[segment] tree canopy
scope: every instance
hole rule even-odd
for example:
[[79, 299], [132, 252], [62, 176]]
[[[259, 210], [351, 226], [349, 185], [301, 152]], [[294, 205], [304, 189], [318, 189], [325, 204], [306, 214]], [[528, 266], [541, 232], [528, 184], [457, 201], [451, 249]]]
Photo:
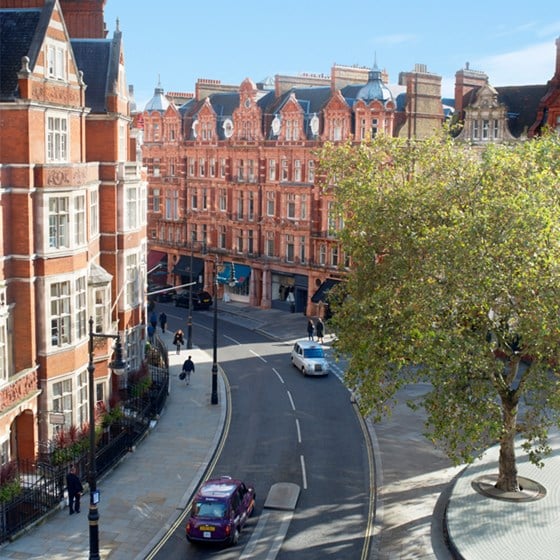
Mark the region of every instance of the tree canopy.
[[560, 423], [560, 169], [560, 140], [556, 134], [512, 145], [489, 145], [483, 149], [455, 143], [443, 134], [424, 140], [402, 140], [381, 135], [362, 145], [325, 146], [321, 154], [321, 168], [326, 180], [326, 190], [335, 196], [337, 212], [344, 217], [344, 227], [339, 233], [342, 246], [352, 263], [343, 291], [331, 298], [337, 351], [349, 358], [345, 381], [357, 394], [363, 412], [378, 419], [390, 410], [396, 391], [406, 383], [428, 381], [431, 387], [423, 402], [427, 415], [426, 435], [457, 462], [471, 461], [492, 443], [501, 443], [499, 489], [517, 490], [514, 437], [521, 433], [531, 460], [538, 465], [547, 451], [547, 429]]

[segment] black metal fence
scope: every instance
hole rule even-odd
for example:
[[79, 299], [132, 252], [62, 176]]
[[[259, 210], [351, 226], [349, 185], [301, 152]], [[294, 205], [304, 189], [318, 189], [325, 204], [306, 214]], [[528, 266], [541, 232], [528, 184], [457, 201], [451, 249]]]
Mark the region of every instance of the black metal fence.
[[[0, 492], [0, 543], [12, 539], [25, 529], [59, 506], [65, 497], [66, 475], [70, 464], [75, 465], [81, 478], [85, 481], [89, 470], [87, 450], [63, 465], [52, 465], [47, 454], [43, 454], [41, 462], [27, 461], [18, 461], [15, 465], [16, 475], [10, 479], [15, 482], [17, 489], [10, 497], [7, 492]], [[108, 472], [145, 436], [151, 425], [164, 408], [169, 388], [169, 372], [167, 358], [167, 350], [162, 343], [158, 349], [159, 359], [147, 362], [151, 380], [150, 388], [141, 395], [134, 396], [137, 392], [134, 385], [128, 387], [127, 394], [123, 400], [123, 418], [106, 430], [98, 444], [96, 454], [96, 472], [99, 477]]]
[[9, 501], [0, 503], [0, 543], [6, 541], [12, 536], [20, 532], [32, 522], [40, 518], [57, 506], [63, 500], [65, 485], [65, 474], [62, 470], [30, 461], [19, 461], [16, 466], [21, 491]]

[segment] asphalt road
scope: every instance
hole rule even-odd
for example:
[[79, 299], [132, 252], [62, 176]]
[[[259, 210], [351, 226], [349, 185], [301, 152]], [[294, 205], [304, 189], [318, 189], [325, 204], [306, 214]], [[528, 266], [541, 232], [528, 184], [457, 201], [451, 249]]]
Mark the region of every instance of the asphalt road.
[[[334, 374], [319, 378], [304, 377], [289, 362], [289, 345], [271, 341], [259, 334], [221, 321], [218, 331], [219, 362], [226, 374], [231, 389], [232, 413], [226, 439], [212, 474], [217, 476], [227, 474], [241, 478], [255, 486], [257, 494], [256, 512], [243, 531], [238, 545], [232, 548], [196, 546], [186, 542], [183, 528], [178, 529], [161, 550], [157, 558], [205, 558], [217, 556], [227, 560], [247, 556], [246, 549], [254, 547], [260, 521], [264, 518], [263, 505], [271, 485], [278, 482], [291, 482], [301, 486], [299, 501], [286, 533], [277, 535], [282, 541], [276, 559], [366, 558], [368, 522], [371, 518], [372, 482], [370, 470], [370, 450], [360, 421], [350, 400], [348, 392]], [[194, 312], [194, 345], [211, 350], [211, 314]], [[174, 313], [168, 313], [170, 329], [174, 328]]]

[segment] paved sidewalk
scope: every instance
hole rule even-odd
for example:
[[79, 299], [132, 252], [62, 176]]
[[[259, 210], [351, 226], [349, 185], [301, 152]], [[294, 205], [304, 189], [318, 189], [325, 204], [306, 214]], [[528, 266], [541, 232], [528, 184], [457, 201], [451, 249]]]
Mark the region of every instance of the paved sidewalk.
[[[497, 473], [496, 449], [489, 450], [483, 459], [465, 469], [452, 467], [447, 459], [433, 448], [422, 435], [422, 415], [411, 411], [401, 402], [391, 417], [376, 425], [367, 422], [375, 456], [377, 507], [371, 560], [413, 560], [463, 558], [467, 560], [531, 560], [560, 559], [560, 433], [554, 433], [551, 441], [553, 453], [542, 470], [534, 469], [519, 452], [519, 474], [541, 482], [548, 491], [542, 500], [518, 504], [482, 497], [470, 486], [475, 477]], [[171, 392], [159, 422], [138, 447], [112, 472], [97, 483], [101, 491], [100, 514], [100, 556], [108, 560], [143, 560], [164, 532], [177, 518], [201, 480], [218, 444], [226, 414], [225, 386], [219, 377], [219, 405], [210, 405], [211, 375], [211, 357], [200, 349], [184, 350], [177, 357], [171, 343], [172, 333], [163, 335], [170, 350]], [[0, 560], [74, 560], [88, 558], [89, 530], [87, 519], [88, 496], [84, 496], [82, 513], [70, 517], [66, 507], [14, 542], [0, 548]], [[287, 344], [298, 338], [307, 338], [305, 316], [282, 311], [250, 308], [238, 303], [219, 302], [220, 319], [239, 324], [241, 317], [244, 326]], [[197, 368], [188, 388], [176, 378], [189, 351]], [[418, 385], [407, 388], [407, 397], [419, 398], [429, 387]], [[444, 535], [447, 529], [456, 551], [450, 552]], [[443, 526], [444, 509], [448, 511], [449, 527]], [[326, 343], [330, 344], [333, 335], [327, 332]]]
[[519, 476], [538, 482], [547, 490], [544, 498], [535, 501], [521, 502], [504, 501], [485, 497], [473, 490], [473, 482], [480, 477], [498, 474], [498, 447], [491, 448], [481, 460], [466, 468], [458, 478], [452, 492], [448, 507], [448, 529], [453, 544], [465, 560], [476, 560], [488, 558], [494, 560], [558, 560], [560, 556], [560, 431], [553, 431], [550, 437], [550, 443], [553, 450], [552, 454], [544, 460], [544, 468], [540, 469], [529, 463], [527, 456], [518, 445], [516, 449]]
[[[225, 387], [222, 378], [218, 377], [219, 405], [211, 405], [211, 357], [199, 349], [183, 350], [177, 355], [172, 344], [172, 333], [160, 334], [169, 347], [170, 369], [170, 394], [159, 421], [133, 453], [127, 455], [117, 468], [97, 482], [102, 496], [99, 505], [99, 526], [100, 558], [118, 560], [144, 559], [168, 527], [176, 520], [200, 482], [219, 442], [226, 415]], [[73, 560], [89, 558], [89, 533], [88, 516], [89, 494], [83, 496], [81, 513], [70, 517], [68, 508], [64, 507], [41, 524], [11, 543], [0, 548], [0, 559], [23, 559]], [[197, 367], [188, 386], [177, 378], [188, 351]]]

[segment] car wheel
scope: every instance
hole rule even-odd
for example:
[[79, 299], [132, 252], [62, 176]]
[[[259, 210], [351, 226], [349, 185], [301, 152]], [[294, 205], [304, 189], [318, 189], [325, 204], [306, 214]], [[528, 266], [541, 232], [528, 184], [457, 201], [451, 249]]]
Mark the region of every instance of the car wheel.
[[230, 544], [233, 546], [237, 545], [239, 538], [240, 532], [238, 527], [236, 526], [233, 531], [231, 538]]

